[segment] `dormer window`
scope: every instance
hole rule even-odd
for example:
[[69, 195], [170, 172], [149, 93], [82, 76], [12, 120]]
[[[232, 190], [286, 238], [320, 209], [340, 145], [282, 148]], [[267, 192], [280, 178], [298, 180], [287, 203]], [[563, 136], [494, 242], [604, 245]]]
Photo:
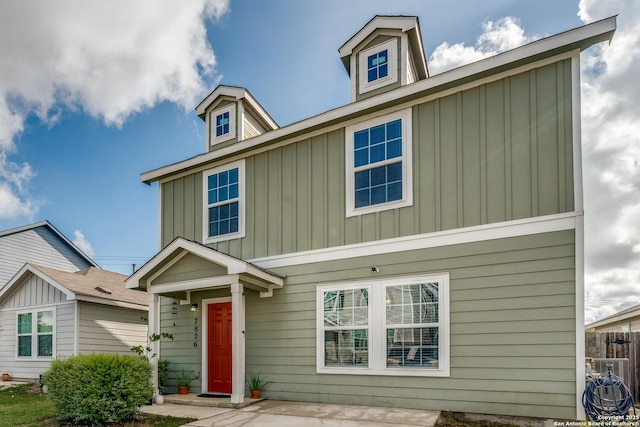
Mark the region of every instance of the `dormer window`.
[[236, 138], [236, 121], [235, 119], [236, 115], [235, 113], [236, 107], [234, 103], [225, 107], [214, 110], [210, 114], [212, 126], [211, 127], [211, 133], [210, 144], [212, 145]]
[[385, 49], [384, 51], [376, 53], [368, 57], [368, 82], [370, 83], [381, 78], [388, 76], [388, 51]]
[[229, 117], [231, 112], [227, 111], [223, 113], [216, 116], [216, 137], [220, 137], [229, 133], [230, 131], [229, 125], [230, 121]]
[[398, 43], [396, 37], [392, 39], [372, 47], [363, 51], [359, 54], [359, 66], [360, 70], [359, 87], [359, 92], [363, 93], [394, 83], [398, 81], [398, 66], [397, 55]]

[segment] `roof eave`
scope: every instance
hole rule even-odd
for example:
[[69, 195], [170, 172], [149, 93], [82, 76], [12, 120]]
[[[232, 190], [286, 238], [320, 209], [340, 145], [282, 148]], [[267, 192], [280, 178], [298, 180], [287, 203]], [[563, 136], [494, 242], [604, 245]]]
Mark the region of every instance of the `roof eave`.
[[427, 93], [433, 93], [466, 83], [476, 78], [498, 73], [505, 70], [577, 49], [582, 51], [599, 42], [611, 40], [616, 29], [616, 15], [608, 18], [524, 45], [502, 53], [431, 77], [364, 100], [348, 104], [326, 112], [218, 150], [198, 155], [188, 159], [155, 169], [141, 174], [142, 182], [149, 184], [194, 167], [270, 143], [306, 133], [350, 116], [354, 116], [379, 107], [384, 104], [397, 103], [409, 98], [421, 96]]

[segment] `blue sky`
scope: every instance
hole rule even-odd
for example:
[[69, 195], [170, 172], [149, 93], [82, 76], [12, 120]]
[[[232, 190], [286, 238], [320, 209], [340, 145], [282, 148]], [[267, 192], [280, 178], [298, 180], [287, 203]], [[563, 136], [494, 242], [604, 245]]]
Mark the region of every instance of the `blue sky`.
[[640, 6], [632, 0], [539, 0], [460, 0], [453, 2], [427, 0], [273, 1], [226, 0], [86, 2], [60, 0], [46, 3], [8, 2], [0, 3], [0, 230], [47, 219], [89, 253], [106, 269], [130, 274], [132, 262], [141, 265], [158, 251], [157, 185], [141, 184], [140, 173], [202, 153], [205, 149], [203, 123], [196, 115], [193, 108], [219, 83], [247, 87], [281, 127], [350, 102], [349, 81], [338, 55], [338, 48], [376, 14], [418, 15], [420, 22], [431, 74], [546, 36], [619, 13], [619, 28], [611, 46], [602, 46], [583, 53], [583, 134], [585, 169], [587, 296], [587, 320], [593, 320], [640, 301], [640, 155], [639, 142], [640, 108], [635, 101], [640, 95], [637, 82], [640, 71]]

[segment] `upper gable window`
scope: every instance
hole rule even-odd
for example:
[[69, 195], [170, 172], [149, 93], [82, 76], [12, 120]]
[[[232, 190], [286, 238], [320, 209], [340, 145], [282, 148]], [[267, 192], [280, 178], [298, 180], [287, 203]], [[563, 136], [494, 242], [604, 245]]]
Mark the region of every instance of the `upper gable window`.
[[213, 111], [210, 114], [211, 131], [210, 144], [212, 145], [235, 138], [236, 136], [235, 103]]
[[393, 39], [365, 50], [359, 53], [359, 92], [364, 93], [389, 84], [397, 82], [398, 78], [397, 45], [397, 41], [394, 37]]
[[208, 243], [233, 238], [244, 237], [244, 162], [240, 161], [204, 172], [204, 204], [205, 208], [204, 217], [204, 242]]
[[346, 128], [346, 197], [347, 216], [351, 216], [412, 205], [411, 160], [411, 108], [373, 119]]

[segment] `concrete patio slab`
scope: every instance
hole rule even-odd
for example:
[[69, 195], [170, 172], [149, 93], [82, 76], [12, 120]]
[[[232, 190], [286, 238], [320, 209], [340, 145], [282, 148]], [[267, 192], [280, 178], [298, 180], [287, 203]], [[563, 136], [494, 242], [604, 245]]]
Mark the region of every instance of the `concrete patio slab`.
[[202, 419], [220, 415], [226, 412], [233, 411], [233, 409], [229, 408], [208, 407], [183, 404], [166, 403], [161, 405], [155, 404], [148, 406], [144, 406], [141, 408], [141, 412], [151, 414], [176, 417]]
[[[144, 412], [155, 413], [162, 415], [199, 418], [194, 422], [185, 425], [191, 427], [232, 426], [261, 427], [275, 426], [280, 427], [297, 427], [301, 426], [310, 427], [318, 426], [329, 427], [349, 427], [353, 426], [370, 427], [413, 427], [418, 426], [427, 427], [434, 426], [439, 416], [439, 411], [431, 411], [347, 405], [266, 400], [240, 409], [218, 408], [208, 408], [185, 405], [168, 404], [162, 405], [153, 405], [145, 408]], [[212, 411], [211, 416], [206, 417], [206, 411]]]

